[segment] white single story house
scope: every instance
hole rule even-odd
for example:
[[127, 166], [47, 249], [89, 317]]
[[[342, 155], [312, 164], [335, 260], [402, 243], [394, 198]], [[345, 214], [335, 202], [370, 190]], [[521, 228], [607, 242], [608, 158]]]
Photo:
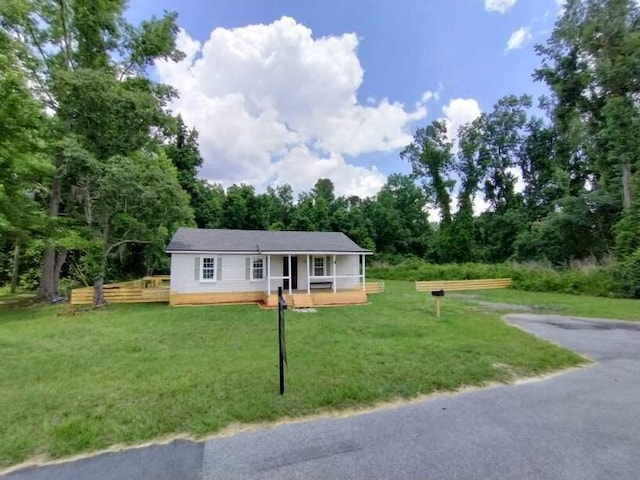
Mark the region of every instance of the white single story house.
[[268, 306], [277, 305], [277, 287], [282, 287], [291, 306], [333, 305], [366, 303], [365, 258], [373, 252], [359, 246], [341, 232], [315, 232], [180, 228], [173, 237], [166, 250], [171, 255], [170, 304], [262, 303]]

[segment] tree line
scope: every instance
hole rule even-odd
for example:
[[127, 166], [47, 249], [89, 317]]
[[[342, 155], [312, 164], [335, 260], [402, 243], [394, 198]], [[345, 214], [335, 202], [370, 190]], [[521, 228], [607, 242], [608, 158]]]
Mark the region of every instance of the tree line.
[[[197, 177], [202, 164], [197, 133], [167, 108], [179, 91], [151, 80], [146, 71], [158, 59], [177, 61], [184, 57], [175, 45], [176, 15], [171, 13], [133, 25], [125, 21], [123, 0], [4, 0], [0, 9], [0, 282], [36, 288], [42, 297], [53, 298], [60, 289], [59, 281], [100, 285], [107, 279], [135, 277], [168, 268], [164, 247], [176, 227], [343, 231], [359, 244], [387, 257], [416, 256], [435, 263], [545, 260], [559, 266], [575, 259], [616, 258], [632, 272], [640, 270], [640, 116], [640, 15], [635, 0], [568, 0], [548, 41], [536, 47], [541, 65], [531, 74], [549, 87], [550, 95], [534, 100], [530, 95], [507, 95], [450, 139], [443, 122], [435, 121], [416, 130], [413, 140], [399, 155], [411, 173], [390, 175], [382, 189], [373, 197], [336, 196], [331, 179], [319, 179], [311, 190], [295, 195], [290, 185], [273, 186], [260, 193], [248, 184], [224, 188]], [[489, 207], [478, 215], [473, 208], [479, 198]], [[428, 209], [438, 211], [438, 221], [429, 218]], [[96, 304], [101, 302], [101, 288], [96, 289]]]

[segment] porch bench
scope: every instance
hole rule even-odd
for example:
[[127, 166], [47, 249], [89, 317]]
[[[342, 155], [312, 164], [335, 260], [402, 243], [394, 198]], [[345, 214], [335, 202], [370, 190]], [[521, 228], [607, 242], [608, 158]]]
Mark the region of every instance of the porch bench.
[[310, 284], [310, 288], [325, 288], [332, 289], [333, 287], [333, 282], [331, 281], [311, 281]]

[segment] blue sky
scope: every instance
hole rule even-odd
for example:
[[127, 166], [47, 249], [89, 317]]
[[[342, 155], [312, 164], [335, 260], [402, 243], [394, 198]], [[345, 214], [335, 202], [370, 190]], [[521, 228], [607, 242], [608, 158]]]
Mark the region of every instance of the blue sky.
[[[545, 94], [544, 86], [533, 82], [531, 75], [539, 63], [532, 46], [548, 38], [559, 9], [557, 0], [350, 0], [334, 1], [198, 0], [168, 1], [131, 0], [128, 15], [134, 23], [165, 10], [177, 10], [182, 30], [180, 46], [191, 55], [182, 65], [159, 64], [154, 75], [180, 89], [183, 98], [172, 107], [200, 132], [202, 154], [205, 159], [202, 176], [224, 184], [245, 181], [261, 189], [272, 183], [291, 183], [297, 191], [309, 188], [318, 176], [331, 176], [339, 193], [374, 194], [389, 173], [409, 170], [397, 153], [416, 128], [440, 117], [447, 120], [453, 129], [491, 107], [499, 97], [511, 93]], [[511, 51], [506, 47], [513, 34]]]

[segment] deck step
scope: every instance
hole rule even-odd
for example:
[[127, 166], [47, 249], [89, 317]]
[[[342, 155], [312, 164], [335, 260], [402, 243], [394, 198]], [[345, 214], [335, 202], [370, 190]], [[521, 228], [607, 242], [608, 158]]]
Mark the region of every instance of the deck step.
[[292, 304], [293, 308], [306, 308], [314, 306], [312, 295], [308, 294], [292, 294], [293, 300]]

